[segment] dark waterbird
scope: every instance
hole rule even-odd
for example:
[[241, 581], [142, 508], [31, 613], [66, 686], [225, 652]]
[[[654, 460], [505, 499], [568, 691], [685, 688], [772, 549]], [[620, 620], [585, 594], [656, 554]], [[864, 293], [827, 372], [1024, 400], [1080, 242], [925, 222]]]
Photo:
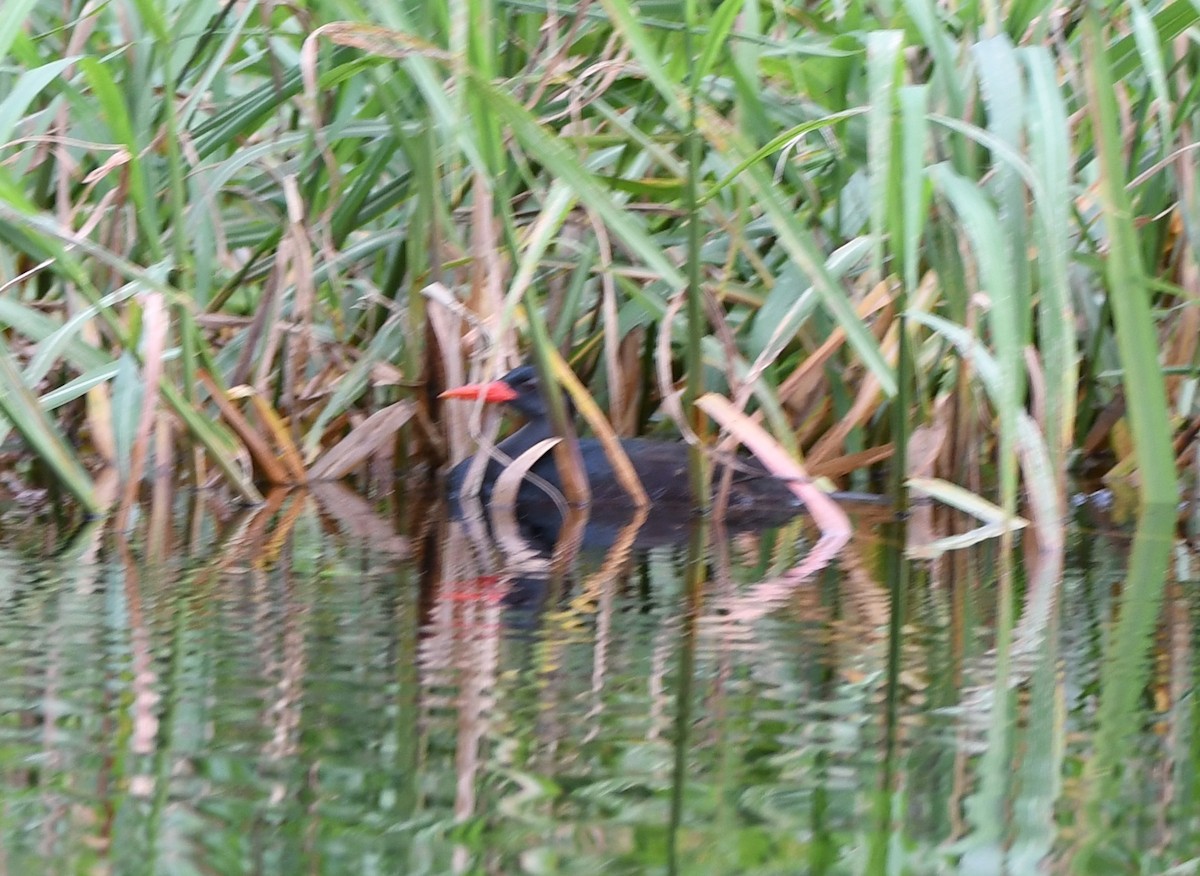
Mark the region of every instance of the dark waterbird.
[[[526, 418], [525, 426], [496, 445], [503, 457], [488, 459], [480, 496], [486, 501], [506, 463], [544, 439], [556, 437], [535, 368], [524, 364], [494, 382], [464, 385], [442, 393], [442, 398], [465, 399], [505, 404]], [[688, 473], [688, 447], [685, 443], [644, 439], [621, 439], [621, 444], [653, 505], [672, 505], [691, 509], [693, 499]], [[783, 481], [768, 474], [755, 459], [739, 456], [733, 474], [729, 503], [729, 512], [779, 517], [796, 514], [801, 506], [797, 498]], [[628, 497], [617, 480], [607, 454], [597, 439], [580, 439], [579, 450], [595, 504], [628, 502]], [[560, 491], [561, 481], [552, 453], [546, 453], [529, 470]], [[458, 463], [448, 474], [448, 490], [453, 497], [459, 494], [471, 459]], [[518, 503], [545, 498], [545, 491], [528, 476], [520, 485]], [[714, 484], [718, 483], [723, 469], [719, 466], [714, 473]]]

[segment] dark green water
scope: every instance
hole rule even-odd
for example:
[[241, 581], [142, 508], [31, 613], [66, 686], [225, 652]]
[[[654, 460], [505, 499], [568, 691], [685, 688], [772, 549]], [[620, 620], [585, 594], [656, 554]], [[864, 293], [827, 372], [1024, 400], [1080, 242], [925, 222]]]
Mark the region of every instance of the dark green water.
[[99, 524], [73, 534], [11, 525], [0, 558], [0, 868], [9, 873], [215, 874], [678, 873], [1195, 873], [1200, 863], [1194, 550], [1175, 536], [1173, 512], [1127, 532], [1069, 531], [1062, 573], [1019, 539], [1013, 579], [1015, 630], [997, 638], [998, 544], [898, 567], [895, 534], [865, 515], [836, 563], [798, 583], [780, 577], [804, 558], [816, 535], [801, 523], [765, 534], [690, 532], [685, 518], [660, 514], [640, 540], [659, 546], [603, 549], [622, 534], [616, 524], [590, 529], [582, 549], [548, 556], [510, 534], [506, 549], [415, 499], [370, 507], [348, 494], [290, 495], [268, 509], [235, 512], [202, 497], [172, 519], [138, 520], [127, 545]]

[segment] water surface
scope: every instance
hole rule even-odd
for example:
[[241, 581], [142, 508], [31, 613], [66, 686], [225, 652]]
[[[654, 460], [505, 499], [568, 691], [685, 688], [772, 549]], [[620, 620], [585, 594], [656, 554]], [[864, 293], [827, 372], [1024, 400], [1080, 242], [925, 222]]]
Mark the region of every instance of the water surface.
[[[10, 524], [0, 556], [0, 808], [4, 870], [15, 873], [972, 873], [1192, 873], [1198, 863], [1194, 550], [1175, 534], [1173, 512], [1124, 529], [1073, 522], [1062, 570], [1026, 536], [1015, 543], [1008, 579], [995, 541], [926, 561], [902, 560], [903, 544], [966, 525], [950, 519], [912, 520], [906, 535], [875, 508], [854, 512], [855, 536], [833, 565], [798, 581], [789, 575], [818, 537], [804, 520], [763, 532], [723, 532], [678, 513], [660, 513], [635, 533], [614, 513], [577, 532], [552, 517], [529, 523], [451, 520], [442, 504], [402, 493], [376, 502], [330, 488], [279, 496], [265, 509], [231, 509], [210, 496], [190, 496], [170, 515], [147, 513], [123, 540], [100, 522], [72, 532]], [[1012, 630], [997, 605], [1011, 587]]]

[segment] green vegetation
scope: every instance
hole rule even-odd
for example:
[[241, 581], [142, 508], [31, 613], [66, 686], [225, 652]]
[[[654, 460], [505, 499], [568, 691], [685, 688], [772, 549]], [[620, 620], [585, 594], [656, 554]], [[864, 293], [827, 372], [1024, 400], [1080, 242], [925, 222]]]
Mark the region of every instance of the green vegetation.
[[[135, 485], [152, 464], [206, 483], [213, 466], [232, 489], [253, 500], [259, 484], [342, 474], [373, 454], [444, 456], [465, 446], [465, 436], [440, 432], [435, 390], [462, 375], [464, 356], [490, 350], [510, 360], [532, 340], [564, 353], [622, 433], [649, 429], [665, 390], [720, 390], [757, 412], [784, 447], [803, 452], [812, 471], [865, 484], [873, 466], [889, 465], [993, 492], [1011, 515], [1022, 486], [1060, 509], [1066, 470], [1084, 460], [1136, 479], [1146, 502], [1173, 502], [1193, 406], [1198, 340], [1194, 137], [1196, 49], [1183, 35], [1200, 17], [1192, 2], [1093, 4], [888, 2], [758, 3], [483, 0], [408, 3], [323, 0], [289, 5], [8, 0], [0, 39], [0, 412], [60, 484], [91, 510], [108, 505], [98, 460]], [[714, 431], [684, 406], [701, 436]]]

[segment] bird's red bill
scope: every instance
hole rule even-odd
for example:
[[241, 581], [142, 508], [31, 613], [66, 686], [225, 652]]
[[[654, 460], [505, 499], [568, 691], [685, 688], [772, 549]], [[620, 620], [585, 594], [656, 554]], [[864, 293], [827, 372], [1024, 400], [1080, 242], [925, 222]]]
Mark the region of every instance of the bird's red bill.
[[505, 403], [515, 400], [519, 395], [512, 387], [500, 380], [488, 383], [468, 384], [447, 390], [440, 394], [440, 398], [461, 399], [473, 400], [482, 398], [485, 403]]

